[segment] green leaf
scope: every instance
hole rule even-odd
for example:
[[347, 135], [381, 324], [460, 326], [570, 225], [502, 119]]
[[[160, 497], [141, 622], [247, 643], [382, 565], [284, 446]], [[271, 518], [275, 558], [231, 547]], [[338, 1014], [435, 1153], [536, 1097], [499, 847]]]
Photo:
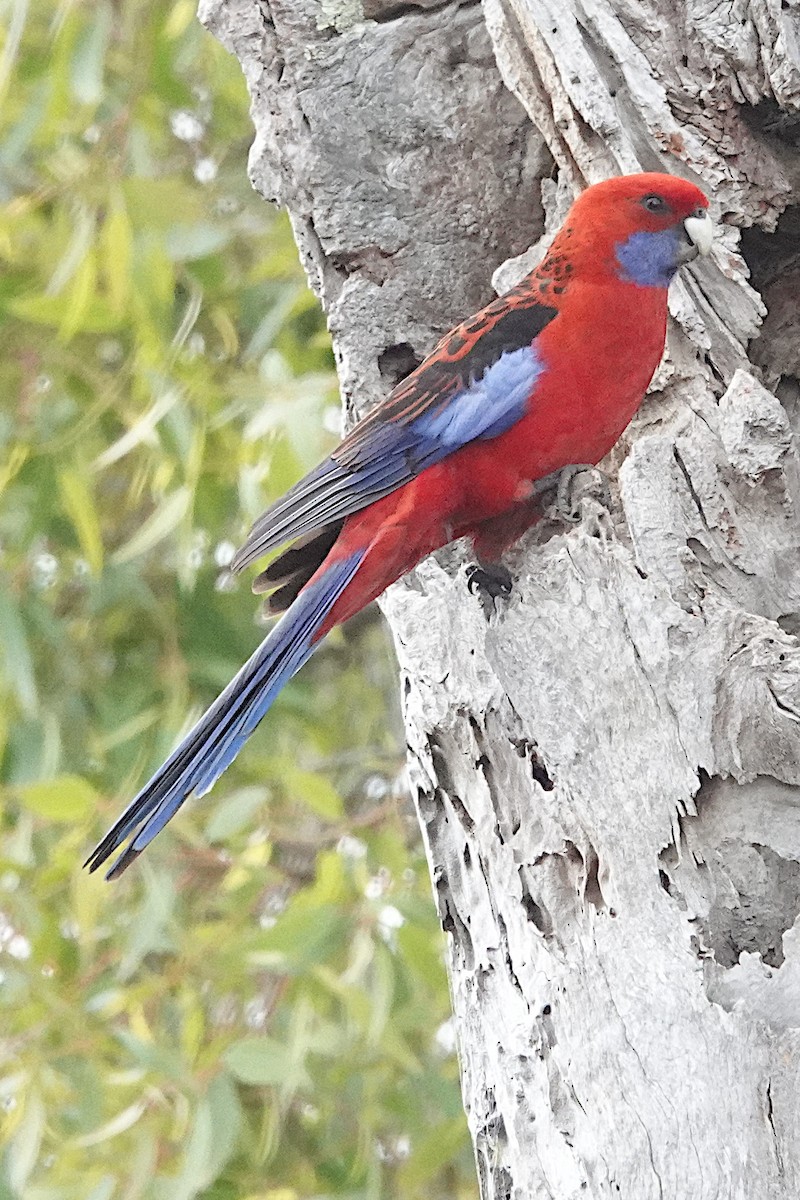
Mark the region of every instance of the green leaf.
[[331, 959], [345, 940], [348, 928], [347, 920], [340, 910], [331, 906], [307, 908], [291, 905], [278, 918], [274, 926], [263, 931], [258, 937], [257, 948], [250, 957], [254, 963], [299, 973], [308, 970], [312, 966]]
[[95, 1187], [86, 1195], [86, 1200], [111, 1200], [115, 1190], [115, 1180], [113, 1176], [109, 1175], [105, 1175]]
[[132, 282], [133, 230], [121, 193], [116, 193], [113, 205], [103, 224], [100, 236], [100, 247], [102, 255], [102, 266], [107, 285], [110, 306], [116, 315], [121, 315], [125, 312]]
[[64, 775], [50, 780], [29, 784], [18, 789], [21, 801], [26, 808], [40, 816], [55, 822], [77, 822], [85, 819], [98, 807], [99, 795], [93, 786], [80, 777], [73, 775]]
[[89, 487], [86, 475], [71, 467], [66, 467], [59, 472], [58, 481], [66, 512], [73, 524], [84, 556], [94, 574], [99, 576], [103, 565], [103, 545], [99, 517], [92, 492]]
[[286, 785], [299, 799], [320, 816], [329, 820], [337, 820], [344, 815], [344, 806], [340, 795], [330, 779], [320, 773], [300, 770], [286, 763], [283, 767], [283, 775]]
[[115, 564], [120, 565], [146, 553], [171, 534], [186, 516], [191, 500], [191, 490], [186, 486], [180, 486], [164, 499], [136, 533], [114, 553], [112, 557]]
[[[111, 333], [119, 329], [120, 321], [104, 300], [85, 295], [77, 297], [80, 304], [80, 319], [78, 324], [70, 311], [74, 301], [72, 294], [53, 295], [35, 294], [9, 300], [6, 305], [7, 310], [15, 316], [35, 324], [57, 328], [62, 332], [62, 340], [68, 340], [62, 330], [76, 332], [79, 326], [83, 333]], [[91, 289], [93, 277], [90, 267], [90, 275], [83, 278], [83, 288], [88, 282]]]
[[127, 208], [134, 226], [154, 231], [172, 228], [177, 216], [184, 222], [200, 217], [204, 208], [200, 197], [187, 189], [183, 180], [175, 176], [149, 177], [143, 175], [126, 177], [122, 182]]
[[131, 1128], [139, 1121], [146, 1110], [146, 1106], [141, 1101], [137, 1101], [118, 1113], [110, 1120], [97, 1129], [76, 1139], [75, 1144], [82, 1147], [92, 1147], [98, 1145], [115, 1137]]
[[73, 93], [79, 102], [89, 105], [99, 104], [103, 96], [103, 75], [105, 58], [111, 27], [111, 12], [108, 4], [101, 4], [94, 9], [94, 18], [91, 22], [88, 29], [79, 40], [72, 66], [72, 81]]
[[166, 238], [166, 247], [171, 258], [176, 261], [189, 261], [205, 257], [223, 248], [230, 239], [230, 231], [221, 226], [215, 226], [208, 223], [199, 223], [192, 225], [181, 224], [173, 226], [169, 231]]
[[257, 1085], [279, 1085], [284, 1083], [292, 1067], [292, 1057], [288, 1047], [271, 1037], [242, 1039], [230, 1046], [223, 1056], [225, 1063], [235, 1078], [242, 1082]]
[[206, 1098], [201, 1098], [196, 1108], [193, 1126], [186, 1145], [180, 1174], [170, 1184], [170, 1195], [176, 1200], [190, 1200], [211, 1183], [214, 1177], [211, 1165], [211, 1149], [215, 1135], [209, 1103]]
[[441, 985], [446, 975], [442, 959], [440, 939], [429, 931], [411, 922], [407, 921], [396, 933], [398, 945], [415, 978], [433, 989]]
[[391, 955], [385, 946], [376, 944], [374, 948], [372, 977], [370, 992], [370, 1019], [366, 1037], [369, 1044], [374, 1046], [378, 1044], [389, 1019], [394, 996], [395, 982], [395, 973]]
[[78, 267], [66, 296], [66, 303], [59, 326], [58, 335], [62, 342], [68, 342], [80, 331], [85, 329], [84, 319], [89, 313], [93, 305], [97, 305], [97, 255], [94, 249], [90, 248]]
[[266, 810], [268, 795], [265, 788], [251, 787], [237, 790], [218, 803], [207, 822], [205, 833], [209, 842], [224, 842], [250, 824], [255, 814]]
[[125, 457], [144, 442], [150, 441], [160, 422], [181, 399], [181, 391], [176, 388], [168, 388], [161, 391], [153, 405], [136, 420], [125, 433], [104, 450], [95, 460], [94, 465], [96, 469], [103, 469]]
[[152, 868], [143, 870], [146, 887], [144, 899], [137, 911], [128, 934], [126, 952], [117, 968], [120, 978], [127, 979], [131, 977], [148, 954], [167, 952], [173, 948], [172, 932], [170, 926], [176, 898], [173, 880], [165, 874]]
[[0, 627], [3, 631], [0, 646], [5, 662], [7, 680], [15, 694], [23, 711], [29, 716], [34, 716], [38, 706], [38, 700], [31, 652], [19, 609], [9, 591], [0, 588]]
[[46, 1112], [39, 1092], [33, 1091], [26, 1098], [24, 1114], [11, 1142], [9, 1153], [8, 1172], [9, 1183], [14, 1194], [20, 1196], [24, 1195], [27, 1182], [37, 1162], [45, 1126]]
[[208, 1108], [213, 1135], [209, 1140], [209, 1157], [208, 1168], [210, 1181], [215, 1179], [226, 1165], [236, 1149], [237, 1141], [243, 1125], [243, 1113], [236, 1090], [227, 1074], [220, 1074], [210, 1083], [207, 1095]]
[[165, 1043], [155, 1044], [143, 1041], [123, 1029], [118, 1035], [118, 1040], [125, 1048], [133, 1061], [139, 1066], [144, 1067], [163, 1080], [175, 1081], [179, 1084], [185, 1082], [186, 1074], [183, 1062], [177, 1050]]
[[429, 1132], [413, 1149], [412, 1157], [399, 1169], [400, 1195], [409, 1195], [428, 1181], [461, 1150], [468, 1146], [468, 1136], [466, 1123], [462, 1115], [457, 1118], [440, 1124]]

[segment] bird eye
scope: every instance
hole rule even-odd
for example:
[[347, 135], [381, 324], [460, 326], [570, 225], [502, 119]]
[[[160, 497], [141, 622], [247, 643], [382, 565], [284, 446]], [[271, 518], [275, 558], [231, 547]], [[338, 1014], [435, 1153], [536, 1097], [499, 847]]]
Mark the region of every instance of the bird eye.
[[662, 196], [655, 194], [651, 194], [643, 198], [642, 205], [650, 212], [658, 214], [663, 214], [669, 211], [669, 206]]

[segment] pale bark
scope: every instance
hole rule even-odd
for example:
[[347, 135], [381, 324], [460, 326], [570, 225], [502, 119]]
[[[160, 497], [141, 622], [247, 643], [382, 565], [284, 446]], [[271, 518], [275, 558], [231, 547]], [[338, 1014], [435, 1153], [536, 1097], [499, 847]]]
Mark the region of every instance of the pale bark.
[[[464, 548], [454, 547], [426, 562], [384, 601], [401, 662], [412, 775], [442, 923], [447, 931], [467, 1109], [484, 1198], [793, 1199], [800, 1194], [800, 607], [800, 473], [793, 434], [800, 393], [800, 237], [789, 207], [800, 202], [800, 56], [797, 6], [790, 0], [721, 4], [699, 0], [490, 0], [477, 5], [335, 0], [207, 0], [203, 18], [241, 58], [251, 89], [257, 136], [251, 163], [255, 186], [289, 208], [309, 274], [330, 314], [347, 408], [361, 411], [413, 365], [452, 322], [488, 298], [492, 269], [535, 245], [495, 277], [504, 288], [541, 253], [542, 203], [551, 230], [580, 186], [621, 170], [672, 168], [705, 184], [726, 224], [713, 260], [690, 269], [672, 292], [671, 352], [640, 415], [609, 461], [619, 480], [611, 516], [587, 500], [580, 527], [538, 529], [511, 558], [520, 579], [511, 600], [489, 621], [464, 584]], [[764, 310], [738, 252], [740, 226], [755, 226], [744, 235], [751, 267], [770, 308], [761, 339], [748, 346]]]

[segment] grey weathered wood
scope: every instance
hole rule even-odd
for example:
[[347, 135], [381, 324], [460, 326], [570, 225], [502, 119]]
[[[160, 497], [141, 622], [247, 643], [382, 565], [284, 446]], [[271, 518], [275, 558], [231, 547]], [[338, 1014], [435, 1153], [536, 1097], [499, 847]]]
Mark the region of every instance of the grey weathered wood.
[[[488, 298], [491, 274], [503, 288], [535, 260], [579, 186], [621, 170], [672, 168], [706, 184], [724, 224], [713, 261], [690, 268], [673, 292], [670, 351], [643, 409], [608, 462], [617, 479], [611, 515], [588, 498], [579, 527], [535, 530], [511, 556], [520, 580], [511, 600], [489, 621], [464, 585], [464, 548], [453, 547], [427, 561], [384, 599], [402, 669], [412, 776], [443, 927], [450, 933], [450, 969], [463, 1068], [463, 1089], [485, 1199], [792, 1200], [800, 1193], [800, 632], [800, 468], [793, 431], [798, 412], [800, 239], [784, 208], [800, 203], [800, 55], [797, 5], [768, 0], [722, 6], [705, 0], [492, 0], [476, 5], [345, 0], [205, 0], [202, 17], [240, 57], [251, 89], [256, 136], [250, 167], [257, 188], [288, 207], [309, 274], [330, 315], [347, 411], [361, 410], [384, 392], [454, 320]], [[738, 252], [741, 227], [765, 231], [746, 235], [750, 263], [770, 305], [762, 339], [750, 343], [765, 312]]]

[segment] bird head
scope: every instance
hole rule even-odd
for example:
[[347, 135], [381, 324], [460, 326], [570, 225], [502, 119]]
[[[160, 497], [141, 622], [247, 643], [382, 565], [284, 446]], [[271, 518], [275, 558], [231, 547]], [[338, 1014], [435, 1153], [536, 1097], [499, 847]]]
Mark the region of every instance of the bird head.
[[594, 262], [594, 272], [611, 273], [622, 281], [644, 287], [667, 287], [678, 268], [700, 255], [709, 254], [713, 238], [713, 229], [708, 210], [708, 198], [696, 185], [676, 176], [659, 173], [643, 173], [614, 178], [591, 186], [577, 199], [567, 217], [563, 231], [568, 252]]

